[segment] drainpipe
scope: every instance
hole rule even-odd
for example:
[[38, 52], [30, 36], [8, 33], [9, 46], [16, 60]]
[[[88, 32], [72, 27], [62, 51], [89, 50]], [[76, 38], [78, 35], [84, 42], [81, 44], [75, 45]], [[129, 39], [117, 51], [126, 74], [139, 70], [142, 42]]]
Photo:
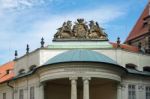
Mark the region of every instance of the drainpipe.
[[14, 86], [10, 85], [9, 80], [7, 83], [7, 86], [11, 88], [13, 90], [12, 95], [12, 99], [14, 99]]

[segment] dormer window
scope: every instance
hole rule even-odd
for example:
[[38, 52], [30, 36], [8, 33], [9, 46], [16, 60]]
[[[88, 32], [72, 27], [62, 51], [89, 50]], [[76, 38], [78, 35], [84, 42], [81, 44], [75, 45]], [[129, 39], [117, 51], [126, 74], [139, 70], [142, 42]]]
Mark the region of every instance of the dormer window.
[[10, 69], [6, 70], [6, 74], [10, 74], [10, 70], [8, 70]]
[[21, 69], [20, 71], [19, 69], [19, 74], [24, 74], [25, 73], [25, 69]]
[[29, 70], [32, 71], [36, 68], [36, 65], [31, 65], [33, 66], [30, 66]]
[[143, 71], [145, 71], [150, 72], [150, 66], [145, 66], [144, 68], [143, 66]]
[[136, 69], [137, 66], [134, 64], [128, 63], [130, 64], [126, 64], [126, 68], [131, 69]]
[[143, 23], [143, 27], [147, 26], [148, 24], [148, 22], [144, 20]]

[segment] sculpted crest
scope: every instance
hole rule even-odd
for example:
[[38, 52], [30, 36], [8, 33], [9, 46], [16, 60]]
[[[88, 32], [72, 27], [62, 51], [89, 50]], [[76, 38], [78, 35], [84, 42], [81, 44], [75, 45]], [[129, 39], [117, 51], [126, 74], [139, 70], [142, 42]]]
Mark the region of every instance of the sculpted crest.
[[77, 19], [77, 23], [76, 21], [75, 23], [72, 27], [72, 22], [70, 21], [64, 22], [62, 26], [63, 27], [58, 28], [57, 30], [58, 30], [56, 34], [55, 33], [53, 41], [66, 40], [73, 40], [71, 41], [76, 40], [74, 41], [79, 40], [86, 40], [84, 41], [89, 40], [108, 40], [107, 38], [107, 34], [103, 31], [103, 27], [102, 29], [97, 22], [92, 21], [91, 20], [87, 26], [87, 22], [84, 21], [84, 19]]

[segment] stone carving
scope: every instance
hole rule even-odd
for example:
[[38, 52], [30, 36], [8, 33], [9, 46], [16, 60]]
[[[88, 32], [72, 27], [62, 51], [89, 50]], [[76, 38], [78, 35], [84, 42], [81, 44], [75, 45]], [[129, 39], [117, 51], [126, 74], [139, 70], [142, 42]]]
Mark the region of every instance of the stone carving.
[[72, 25], [71, 21], [66, 21], [68, 22], [64, 22], [62, 26], [63, 27], [58, 28], [57, 30], [58, 30], [56, 34], [53, 36], [56, 38], [69, 38], [73, 36], [72, 33], [71, 27]]
[[76, 38], [86, 38], [88, 33], [88, 26], [87, 26], [85, 21], [84, 23], [84, 19], [77, 19], [78, 22], [75, 22], [75, 24], [73, 28], [73, 32]]
[[56, 34], [54, 36], [54, 40], [60, 40], [58, 39], [63, 40], [63, 39], [67, 40], [81, 40], [79, 39], [84, 40], [95, 40], [93, 39], [100, 40], [107, 40], [107, 34], [102, 30], [104, 29], [100, 27], [97, 22], [91, 21], [90, 22], [88, 27], [87, 22], [84, 21], [84, 19], [77, 19], [77, 23], [76, 21], [75, 23], [72, 27], [72, 22], [70, 21], [64, 22], [62, 26], [63, 27], [58, 28], [57, 30], [58, 30]]

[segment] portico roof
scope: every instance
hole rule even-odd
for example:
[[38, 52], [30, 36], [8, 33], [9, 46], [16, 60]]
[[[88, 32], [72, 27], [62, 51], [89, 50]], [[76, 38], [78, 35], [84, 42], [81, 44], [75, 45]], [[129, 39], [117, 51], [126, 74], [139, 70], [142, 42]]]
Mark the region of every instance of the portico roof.
[[76, 50], [72, 50], [59, 54], [48, 60], [45, 64], [45, 65], [58, 63], [67, 62], [99, 62], [113, 64], [117, 65], [117, 62], [110, 58], [102, 54], [95, 51], [88, 50], [78, 49]]

